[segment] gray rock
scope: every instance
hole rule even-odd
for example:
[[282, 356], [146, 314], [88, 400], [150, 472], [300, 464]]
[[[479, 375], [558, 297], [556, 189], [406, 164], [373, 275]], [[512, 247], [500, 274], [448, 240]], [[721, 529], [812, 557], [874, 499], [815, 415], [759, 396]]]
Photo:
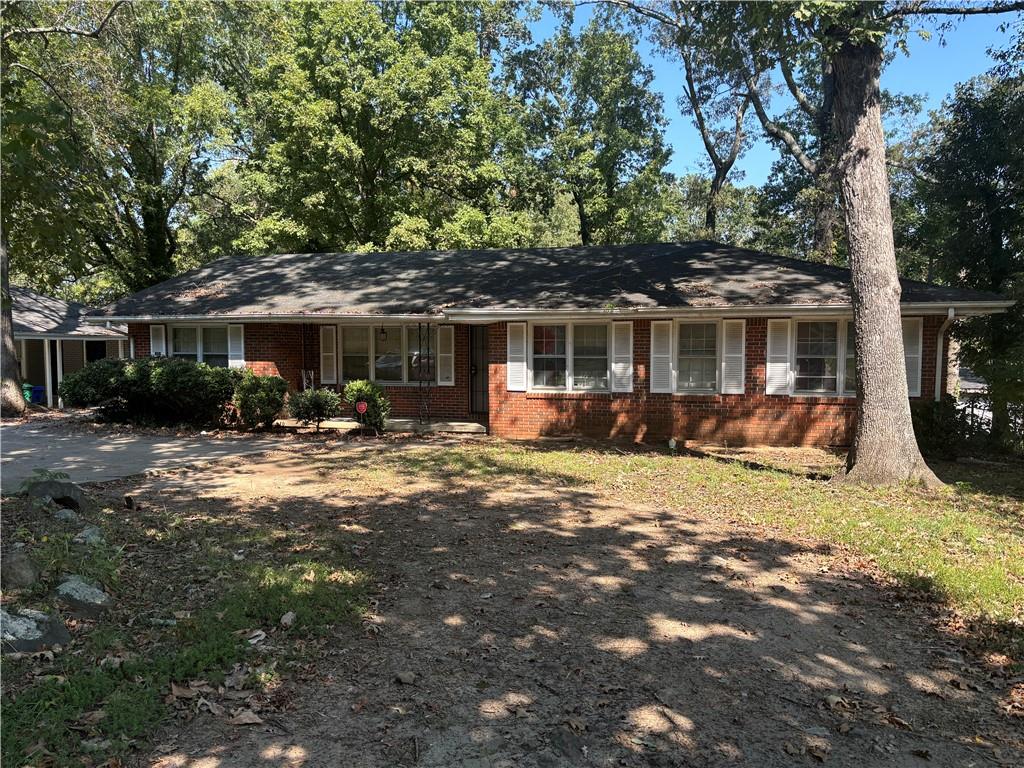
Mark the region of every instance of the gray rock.
[[401, 671], [396, 674], [396, 679], [400, 684], [409, 685], [415, 684], [416, 680], [416, 673], [409, 671]]
[[73, 538], [73, 544], [92, 546], [101, 545], [105, 543], [105, 539], [102, 530], [95, 526], [88, 526]]
[[53, 515], [53, 516], [57, 521], [69, 524], [77, 524], [81, 522], [81, 518], [79, 516], [74, 510], [65, 508], [57, 508]]
[[5, 589], [17, 589], [32, 586], [38, 579], [38, 570], [24, 550], [19, 549], [7, 553], [0, 556], [0, 584]]
[[68, 606], [74, 616], [84, 618], [96, 618], [113, 606], [113, 599], [101, 589], [76, 575], [68, 576], [57, 588], [56, 594], [59, 601]]
[[30, 498], [42, 500], [49, 498], [62, 507], [69, 508], [79, 511], [83, 510], [87, 501], [84, 491], [74, 483], [67, 480], [48, 479], [31, 482], [25, 491]]
[[0, 642], [4, 652], [36, 652], [55, 645], [67, 646], [71, 638], [62, 620], [55, 614], [49, 614], [29, 609], [21, 609], [11, 614], [0, 608]]

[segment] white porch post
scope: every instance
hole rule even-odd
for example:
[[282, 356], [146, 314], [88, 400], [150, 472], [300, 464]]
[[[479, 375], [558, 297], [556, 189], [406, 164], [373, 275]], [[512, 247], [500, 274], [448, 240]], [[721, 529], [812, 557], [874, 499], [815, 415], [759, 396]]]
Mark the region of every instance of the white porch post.
[[[63, 340], [57, 338], [56, 342], [57, 354], [57, 381], [58, 387], [62, 383], [63, 377]], [[58, 396], [57, 405], [59, 409], [63, 408], [62, 400]]]
[[50, 340], [43, 338], [44, 361], [45, 387], [47, 407], [52, 409], [53, 403], [52, 369], [50, 351]]
[[23, 384], [27, 376], [26, 342], [25, 338], [20, 340], [20, 360], [19, 358], [21, 377]]

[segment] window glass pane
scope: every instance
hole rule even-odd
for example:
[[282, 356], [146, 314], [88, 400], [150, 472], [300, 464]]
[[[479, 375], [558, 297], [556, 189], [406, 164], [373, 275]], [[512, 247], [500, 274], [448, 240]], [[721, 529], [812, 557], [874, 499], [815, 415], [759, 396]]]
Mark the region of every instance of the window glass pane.
[[608, 330], [606, 325], [576, 325], [573, 329], [574, 372], [573, 389], [608, 389]]
[[374, 371], [375, 379], [379, 381], [395, 381], [399, 382], [403, 380], [402, 341], [402, 330], [400, 326], [387, 326], [373, 329], [374, 335], [375, 350]]
[[855, 360], [855, 331], [853, 322], [847, 322], [846, 350], [846, 356], [844, 378], [844, 391], [851, 393], [855, 392], [856, 375]]
[[533, 326], [533, 384], [537, 387], [556, 387], [561, 388], [566, 386], [566, 327], [563, 325]]
[[203, 362], [209, 365], [219, 367], [228, 367], [228, 333], [226, 325], [217, 327], [203, 327], [202, 332]]
[[346, 381], [369, 379], [369, 347], [370, 329], [365, 327], [342, 327], [342, 378]]
[[434, 325], [429, 328], [425, 326], [410, 326], [406, 327], [409, 381], [433, 381], [435, 377], [435, 363], [437, 351], [437, 330]]
[[197, 360], [198, 354], [198, 337], [196, 328], [181, 328], [177, 327], [172, 329], [172, 352], [173, 356], [193, 360]]
[[714, 391], [717, 387], [717, 323], [684, 323], [679, 326], [678, 337], [677, 388], [682, 391]]
[[834, 322], [798, 322], [797, 327], [796, 354], [796, 375], [795, 390], [805, 392], [835, 393], [837, 388], [838, 324]]

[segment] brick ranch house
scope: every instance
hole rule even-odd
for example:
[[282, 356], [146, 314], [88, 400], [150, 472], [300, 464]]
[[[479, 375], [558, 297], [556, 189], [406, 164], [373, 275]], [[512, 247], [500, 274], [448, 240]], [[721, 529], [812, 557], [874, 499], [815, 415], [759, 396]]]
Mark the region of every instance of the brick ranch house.
[[[224, 258], [123, 299], [92, 314], [93, 322], [127, 323], [131, 356], [172, 355], [283, 376], [291, 387], [340, 387], [351, 379], [373, 378], [389, 392], [395, 416], [481, 421], [493, 435], [514, 438], [577, 434], [629, 440], [697, 439], [738, 444], [849, 444], [855, 415], [853, 330], [849, 270], [704, 241], [700, 242], [543, 249], [384, 253], [318, 253]], [[938, 398], [945, 388], [946, 338], [956, 318], [1004, 311], [1012, 303], [996, 295], [904, 280], [902, 284], [903, 339], [912, 400]]]

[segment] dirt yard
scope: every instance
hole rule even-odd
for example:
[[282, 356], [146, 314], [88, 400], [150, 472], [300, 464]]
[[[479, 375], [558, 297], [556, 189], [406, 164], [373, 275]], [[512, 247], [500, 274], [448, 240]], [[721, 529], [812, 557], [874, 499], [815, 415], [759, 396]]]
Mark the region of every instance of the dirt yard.
[[[828, 472], [838, 459], [822, 452], [781, 451], [698, 458], [559, 445], [516, 447], [494, 441], [393, 440], [388, 443], [294, 444], [279, 452], [92, 487], [109, 545], [96, 576], [116, 597], [118, 609], [102, 623], [73, 622], [70, 651], [4, 666], [5, 685], [18, 707], [4, 710], [32, 765], [58, 765], [72, 753], [85, 765], [185, 768], [441, 767], [512, 768], [539, 766], [1010, 766], [1024, 763], [1024, 679], [1004, 655], [979, 652], [970, 632], [954, 632], [949, 605], [896, 585], [915, 582], [861, 554], [795, 532], [765, 511], [792, 510], [830, 535], [880, 524], [877, 540], [894, 540], [886, 515], [895, 514], [909, 547], [942, 519], [941, 555], [964, 574], [1020, 544], [1021, 489], [999, 484], [989, 467], [956, 471], [991, 488], [979, 491], [957, 486], [944, 496], [835, 489], [811, 477]], [[50, 556], [56, 574], [69, 556], [46, 523], [7, 500], [4, 534]], [[1003, 578], [977, 593], [1013, 611], [1020, 587], [1015, 565], [1006, 565]], [[974, 552], [953, 535], [962, 514], [980, 548]], [[355, 593], [323, 591], [336, 577], [362, 584]], [[278, 617], [294, 605], [299, 615], [293, 630], [279, 626]], [[973, 593], [937, 571], [965, 606]], [[118, 677], [108, 664], [137, 665]], [[44, 726], [35, 713], [54, 712]]]
[[165, 768], [240, 766], [467, 766], [745, 765], [924, 766], [1019, 765], [1023, 759], [1021, 721], [1006, 715], [1006, 688], [933, 626], [934, 607], [898, 593], [863, 560], [818, 544], [705, 515], [698, 506], [686, 511], [624, 504], [613, 495], [534, 473], [503, 472], [500, 466], [469, 472], [433, 459], [444, 447], [418, 448], [373, 448], [292, 455], [281, 453], [237, 465], [108, 486], [111, 497], [126, 493], [163, 509], [199, 508], [275, 538], [295, 529], [340, 537], [353, 566], [373, 574], [371, 609], [360, 626], [339, 626], [318, 661], [283, 679], [272, 698], [277, 708], [261, 725], [238, 726], [205, 711], [181, 716], [155, 737], [156, 750], [138, 763]]

